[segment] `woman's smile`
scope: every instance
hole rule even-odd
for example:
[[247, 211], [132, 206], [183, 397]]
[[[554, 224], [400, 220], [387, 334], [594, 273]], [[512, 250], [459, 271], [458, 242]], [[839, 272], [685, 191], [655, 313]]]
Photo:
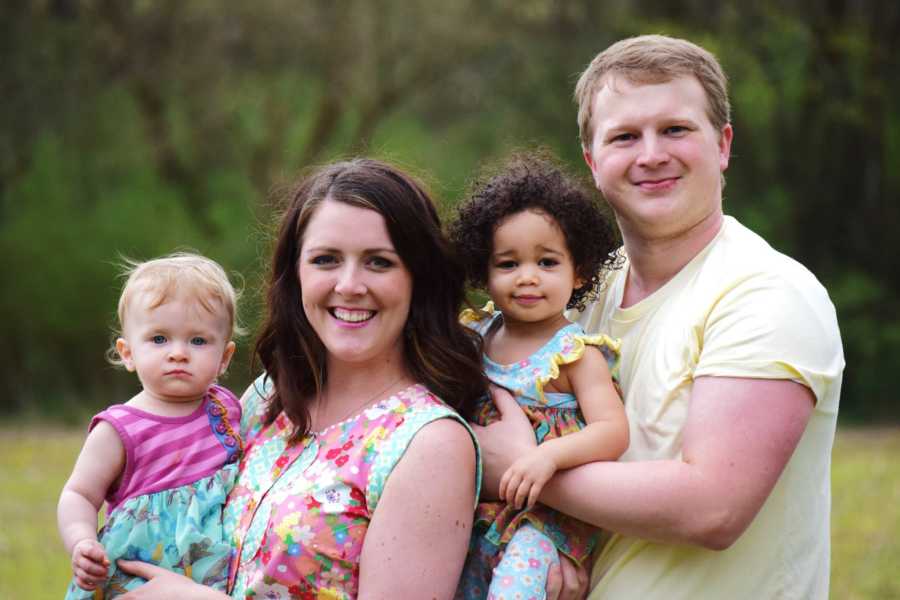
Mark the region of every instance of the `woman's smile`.
[[339, 307], [334, 307], [330, 312], [335, 319], [346, 325], [363, 326], [376, 315], [376, 311], [360, 309], [351, 309]]

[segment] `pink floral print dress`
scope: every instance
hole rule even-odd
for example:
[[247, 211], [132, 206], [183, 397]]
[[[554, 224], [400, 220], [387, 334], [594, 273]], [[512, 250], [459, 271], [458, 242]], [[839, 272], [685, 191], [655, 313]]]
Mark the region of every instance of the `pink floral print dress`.
[[[293, 426], [283, 413], [268, 427], [261, 424], [272, 383], [263, 376], [254, 383], [254, 392], [244, 402], [241, 430], [246, 446], [237, 481], [223, 515], [227, 532], [231, 530], [234, 550], [229, 577], [229, 590], [233, 598], [282, 598], [351, 599], [357, 597], [359, 582], [359, 561], [367, 528], [388, 477], [416, 433], [425, 425], [440, 418], [463, 419], [419, 383], [366, 408], [359, 413], [318, 433], [310, 433], [293, 446], [287, 443]], [[480, 483], [480, 458], [477, 479]]]

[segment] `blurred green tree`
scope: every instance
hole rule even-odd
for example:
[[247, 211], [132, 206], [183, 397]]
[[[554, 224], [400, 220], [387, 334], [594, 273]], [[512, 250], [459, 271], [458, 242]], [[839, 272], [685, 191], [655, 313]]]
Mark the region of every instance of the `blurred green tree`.
[[[253, 325], [258, 319], [268, 233], [278, 208], [277, 196], [304, 166], [360, 152], [388, 157], [424, 174], [449, 211], [480, 164], [519, 146], [547, 145], [584, 173], [571, 94], [578, 74], [601, 48], [623, 36], [657, 32], [689, 37], [716, 52], [731, 77], [736, 135], [725, 208], [812, 269], [828, 287], [838, 309], [848, 359], [842, 414], [846, 419], [900, 418], [900, 411], [884, 376], [900, 357], [900, 255], [893, 251], [900, 193], [900, 78], [900, 5], [889, 2], [770, 0], [750, 5], [732, 0], [623, 0], [601, 3], [588, 0], [306, 1], [262, 0], [252, 3], [161, 0], [11, 0], [0, 7], [0, 251], [5, 255], [0, 313], [0, 376], [9, 386], [8, 412], [35, 410], [65, 417], [123, 399], [137, 384], [103, 363], [118, 290], [114, 263], [120, 254], [143, 259], [185, 246], [204, 252], [245, 277], [244, 319]], [[249, 379], [246, 339], [228, 383], [239, 389]]]

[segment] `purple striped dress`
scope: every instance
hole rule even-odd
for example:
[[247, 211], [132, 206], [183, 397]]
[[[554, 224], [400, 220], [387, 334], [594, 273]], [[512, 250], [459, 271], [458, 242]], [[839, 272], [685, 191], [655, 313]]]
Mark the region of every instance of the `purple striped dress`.
[[[132, 559], [151, 562], [186, 575], [204, 584], [224, 591], [231, 546], [222, 529], [222, 508], [234, 481], [242, 446], [238, 431], [241, 413], [239, 401], [229, 390], [212, 384], [197, 410], [185, 417], [163, 417], [126, 405], [113, 405], [94, 417], [90, 429], [103, 420], [117, 431], [125, 449], [125, 467], [117, 484], [107, 492], [107, 520], [99, 536], [111, 562], [110, 575], [103, 593], [105, 598], [113, 598], [139, 586], [144, 580], [127, 575], [115, 568], [116, 559]], [[72, 583], [66, 598], [94, 598], [93, 593], [82, 590]]]

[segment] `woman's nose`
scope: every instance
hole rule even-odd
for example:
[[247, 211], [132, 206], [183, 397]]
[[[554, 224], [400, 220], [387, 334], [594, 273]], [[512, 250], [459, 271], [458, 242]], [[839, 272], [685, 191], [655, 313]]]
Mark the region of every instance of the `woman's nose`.
[[363, 274], [357, 266], [352, 264], [346, 264], [340, 270], [335, 287], [335, 292], [342, 295], [347, 296], [361, 295], [366, 293], [367, 289], [364, 282]]

